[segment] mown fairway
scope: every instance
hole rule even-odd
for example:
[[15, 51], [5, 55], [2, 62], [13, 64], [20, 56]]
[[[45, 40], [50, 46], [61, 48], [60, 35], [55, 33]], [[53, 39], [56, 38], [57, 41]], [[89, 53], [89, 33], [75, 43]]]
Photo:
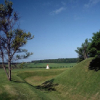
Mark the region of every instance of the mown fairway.
[[100, 74], [100, 70], [96, 72], [97, 71], [92, 70], [88, 70], [88, 67], [90, 63], [93, 58], [90, 58], [83, 61], [75, 66], [71, 68], [59, 68], [51, 69], [47, 70], [43, 68], [38, 69], [40, 68], [21, 69], [16, 69], [12, 70], [12, 81], [10, 82], [8, 81], [4, 72], [1, 68], [0, 71], [0, 100], [100, 100], [100, 77], [99, 79]]

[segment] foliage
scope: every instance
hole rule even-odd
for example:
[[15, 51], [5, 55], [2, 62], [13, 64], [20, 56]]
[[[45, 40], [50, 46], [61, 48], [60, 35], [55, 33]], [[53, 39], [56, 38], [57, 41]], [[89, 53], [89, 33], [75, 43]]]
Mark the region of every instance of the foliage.
[[77, 62], [77, 58], [61, 58], [57, 59], [49, 59], [39, 60], [31, 61], [36, 64], [37, 63], [76, 63]]
[[93, 33], [93, 38], [92, 36], [91, 42], [89, 48], [89, 53], [91, 57], [100, 57], [100, 30], [99, 32]]
[[[29, 56], [33, 54], [28, 52], [27, 51], [27, 50], [20, 48], [23, 47], [25, 44], [26, 46], [27, 40], [29, 40], [33, 38], [34, 37], [32, 37], [30, 32], [27, 33], [23, 31], [23, 30], [19, 28], [15, 29], [15, 27], [14, 27], [19, 18], [17, 13], [13, 11], [12, 4], [12, 2], [10, 2], [6, 0], [5, 0], [5, 4], [0, 4], [0, 56], [2, 59], [2, 64], [5, 71], [7, 75], [9, 81], [10, 80], [11, 82], [11, 62], [14, 60], [16, 60], [29, 57]], [[8, 63], [8, 68], [9, 72], [7, 72], [4, 62], [5, 62], [5, 59]], [[23, 52], [26, 54], [22, 55], [18, 55], [20, 53], [21, 53]], [[14, 54], [18, 53], [17, 55], [16, 55]]]
[[91, 61], [89, 67], [90, 70], [95, 70], [96, 71], [100, 70], [100, 58], [97, 57]]
[[81, 47], [77, 47], [77, 50], [75, 50], [77, 54], [78, 53], [79, 60], [78, 58], [78, 60], [79, 62], [87, 58], [88, 58], [88, 54], [89, 52], [88, 48], [90, 43], [87, 38], [84, 43], [82, 43]]
[[78, 62], [82, 62], [80, 61], [84, 60], [82, 47], [77, 47], [77, 50], [75, 50], [77, 54], [78, 52]]
[[24, 68], [25, 64], [25, 62], [22, 62], [19, 66], [21, 67], [19, 68]]
[[91, 41], [88, 49], [89, 51], [89, 56], [92, 57], [96, 57], [90, 62], [89, 69], [91, 70], [95, 70], [96, 71], [100, 70], [100, 30], [99, 32], [93, 33], [92, 39], [90, 39]]

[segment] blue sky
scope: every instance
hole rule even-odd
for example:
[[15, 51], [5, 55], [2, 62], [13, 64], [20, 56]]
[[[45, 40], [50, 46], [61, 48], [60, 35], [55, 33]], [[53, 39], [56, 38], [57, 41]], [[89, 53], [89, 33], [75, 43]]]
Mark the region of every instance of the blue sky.
[[[20, 17], [19, 23], [21, 28], [27, 32], [31, 32], [32, 35], [34, 35], [34, 39], [29, 41], [25, 47], [28, 51], [33, 52], [33, 55], [26, 60], [24, 61], [29, 61], [43, 59], [47, 59], [66, 58], [73, 58], [78, 57], [77, 53], [74, 51], [78, 48], [76, 47], [80, 47], [83, 42], [84, 42], [87, 37], [88, 39], [92, 37], [92, 33], [99, 31], [100, 27], [100, 0], [12, 0], [14, 10], [17, 11]], [[5, 0], [0, 0], [0, 3], [3, 3], [4, 1]]]

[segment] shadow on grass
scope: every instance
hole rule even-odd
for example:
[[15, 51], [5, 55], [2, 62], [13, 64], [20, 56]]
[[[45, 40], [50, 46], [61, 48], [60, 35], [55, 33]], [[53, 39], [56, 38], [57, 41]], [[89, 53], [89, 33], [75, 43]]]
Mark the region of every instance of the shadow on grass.
[[96, 58], [94, 59], [90, 62], [89, 69], [91, 70], [95, 70], [96, 71], [100, 70], [100, 58]]
[[33, 85], [29, 83], [24, 80], [22, 81], [12, 80], [12, 82], [21, 83], [25, 83], [34, 88], [38, 89], [42, 91], [49, 91], [47, 92], [52, 91], [56, 91], [55, 86], [59, 85], [57, 84], [55, 84], [53, 83], [54, 79], [52, 79], [47, 81], [46, 81], [40, 85], [36, 86]]
[[21, 83], [25, 83], [27, 82], [23, 81], [11, 80], [12, 82]]
[[55, 84], [53, 83], [54, 79], [53, 79], [46, 81], [40, 85], [36, 86], [36, 90], [37, 89], [48, 91], [56, 91], [55, 86], [59, 85], [57, 84]]
[[4, 92], [0, 94], [0, 100], [11, 100], [15, 98], [11, 97], [10, 96], [10, 95]]

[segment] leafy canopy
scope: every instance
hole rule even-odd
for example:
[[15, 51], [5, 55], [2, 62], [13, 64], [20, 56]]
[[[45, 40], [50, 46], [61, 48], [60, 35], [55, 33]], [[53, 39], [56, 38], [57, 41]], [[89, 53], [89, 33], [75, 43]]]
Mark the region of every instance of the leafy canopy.
[[93, 56], [98, 57], [100, 56], [100, 30], [99, 32], [93, 33], [93, 38], [92, 36], [91, 42], [89, 48], [89, 53], [91, 57], [95, 57]]

